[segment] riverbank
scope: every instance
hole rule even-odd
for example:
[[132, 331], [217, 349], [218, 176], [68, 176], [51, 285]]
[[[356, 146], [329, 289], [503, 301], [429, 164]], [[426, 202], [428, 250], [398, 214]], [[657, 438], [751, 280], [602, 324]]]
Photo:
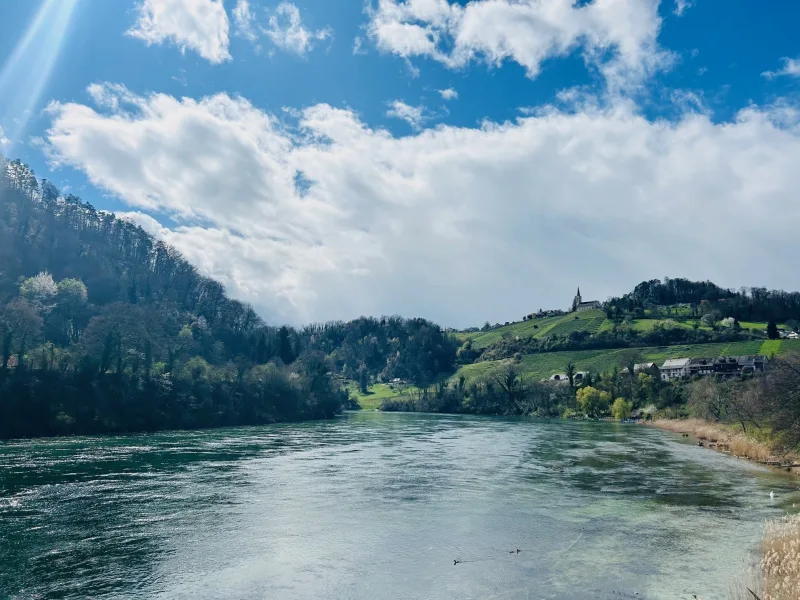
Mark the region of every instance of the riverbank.
[[[731, 595], [732, 600], [797, 600], [800, 587], [800, 515], [796, 514], [773, 520], [767, 521], [760, 549], [760, 560], [748, 582], [740, 584]], [[795, 474], [800, 474], [800, 456], [795, 452], [785, 453], [776, 451], [774, 445], [764, 439], [758, 439], [751, 432], [745, 433], [739, 426], [713, 423], [698, 419], [660, 419], [648, 423], [652, 426], [672, 432], [694, 437], [702, 446], [728, 453], [758, 463], [784, 469]]]
[[680, 434], [687, 434], [697, 439], [700, 445], [762, 464], [784, 469], [800, 476], [800, 456], [795, 452], [785, 452], [776, 450], [775, 445], [769, 441], [756, 436], [749, 432], [745, 433], [739, 426], [713, 423], [699, 419], [658, 419], [649, 423], [649, 425], [665, 430]]

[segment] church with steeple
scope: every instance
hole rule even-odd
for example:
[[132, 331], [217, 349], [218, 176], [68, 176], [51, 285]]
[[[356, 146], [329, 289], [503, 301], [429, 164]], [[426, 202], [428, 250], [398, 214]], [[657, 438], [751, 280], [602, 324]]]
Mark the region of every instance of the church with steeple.
[[573, 300], [572, 307], [572, 312], [580, 312], [588, 310], [598, 309], [601, 305], [600, 302], [595, 300], [583, 302], [581, 295], [580, 288], [578, 288], [576, 296]]

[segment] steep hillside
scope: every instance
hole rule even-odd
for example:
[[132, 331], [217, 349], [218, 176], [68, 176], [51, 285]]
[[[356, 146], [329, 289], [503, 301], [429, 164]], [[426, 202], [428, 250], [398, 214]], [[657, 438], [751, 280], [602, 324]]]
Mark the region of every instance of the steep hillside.
[[0, 437], [129, 431], [261, 423], [332, 416], [348, 402], [336, 373], [366, 383], [378, 377], [399, 378], [425, 385], [453, 371], [457, 343], [439, 327], [423, 319], [382, 318], [312, 325], [299, 329], [266, 325], [250, 306], [227, 297], [222, 285], [201, 275], [172, 248], [132, 224], [96, 210], [73, 195], [62, 196], [47, 180], [38, 181], [26, 164], [0, 161]]
[[584, 330], [588, 332], [595, 332], [599, 330], [606, 320], [605, 315], [602, 310], [592, 310], [579, 313], [572, 313], [560, 316], [522, 321], [484, 331], [458, 334], [458, 338], [462, 341], [470, 340], [475, 348], [481, 349], [488, 347], [506, 337], [531, 337], [539, 339], [551, 334], [562, 333]]

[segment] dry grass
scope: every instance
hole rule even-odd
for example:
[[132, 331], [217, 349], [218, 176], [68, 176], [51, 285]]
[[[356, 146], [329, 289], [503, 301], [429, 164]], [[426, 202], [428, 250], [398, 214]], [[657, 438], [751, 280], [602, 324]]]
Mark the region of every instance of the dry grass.
[[759, 564], [748, 568], [736, 582], [732, 584], [729, 593], [729, 600], [764, 600], [763, 581], [763, 577]]
[[770, 444], [750, 436], [732, 426], [712, 423], [698, 419], [673, 420], [667, 419], [660, 419], [653, 422], [653, 426], [677, 433], [685, 433], [691, 435], [709, 447], [728, 452], [738, 457], [764, 463], [775, 463], [788, 464], [800, 462], [800, 458], [792, 454], [787, 455], [783, 454], [778, 455]]
[[730, 600], [798, 600], [800, 596], [800, 514], [767, 521], [761, 548], [762, 559], [758, 564], [748, 570], [744, 575], [732, 588], [729, 596]]
[[759, 462], [767, 462], [771, 460], [777, 460], [769, 446], [763, 442], [751, 438], [741, 433], [734, 433], [731, 437], [728, 443], [729, 451], [736, 456], [747, 458]]
[[764, 580], [764, 592], [762, 600], [797, 600], [800, 596], [800, 515], [792, 515], [767, 523], [762, 549], [763, 557], [760, 565]]

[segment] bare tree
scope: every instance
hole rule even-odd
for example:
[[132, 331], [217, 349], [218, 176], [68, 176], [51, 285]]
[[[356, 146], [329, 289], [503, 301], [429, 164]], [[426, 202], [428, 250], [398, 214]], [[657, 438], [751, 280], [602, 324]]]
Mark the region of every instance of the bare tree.
[[700, 418], [718, 421], [724, 418], [728, 414], [730, 392], [727, 385], [717, 382], [711, 378], [704, 378], [692, 383], [689, 388], [689, 395], [687, 407], [692, 415]]
[[730, 418], [740, 424], [744, 432], [747, 433], [747, 426], [751, 425], [757, 428], [761, 427], [761, 418], [763, 414], [762, 405], [759, 388], [759, 382], [755, 381], [749, 381], [741, 385], [730, 391], [728, 410]]
[[765, 419], [784, 445], [788, 448], [795, 448], [800, 446], [800, 354], [796, 353], [772, 360], [768, 372], [762, 380], [759, 395], [765, 415]]

